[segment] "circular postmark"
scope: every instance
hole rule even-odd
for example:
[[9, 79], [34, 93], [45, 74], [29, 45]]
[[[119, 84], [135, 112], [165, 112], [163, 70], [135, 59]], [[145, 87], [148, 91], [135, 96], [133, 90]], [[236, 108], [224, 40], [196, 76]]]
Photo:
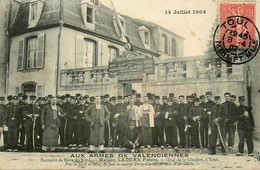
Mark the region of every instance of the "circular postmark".
[[219, 57], [226, 62], [233, 64], [243, 64], [253, 59], [256, 55], [259, 49], [259, 43], [260, 35], [258, 30], [254, 23], [249, 19], [245, 17], [241, 16], [231, 16], [226, 18], [226, 20], [218, 25], [214, 33], [213, 40], [213, 45], [216, 52]]

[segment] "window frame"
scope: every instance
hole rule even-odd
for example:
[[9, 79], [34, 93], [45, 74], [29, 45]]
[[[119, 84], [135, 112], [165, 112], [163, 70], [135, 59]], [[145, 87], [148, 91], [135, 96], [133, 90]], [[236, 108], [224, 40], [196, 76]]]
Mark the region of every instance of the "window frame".
[[[109, 60], [108, 61], [110, 62], [115, 59], [119, 56], [119, 49], [117, 47], [109, 45], [108, 47], [109, 49]], [[111, 56], [111, 51], [112, 49], [115, 50], [115, 55], [116, 53], [115, 58], [112, 59]]]
[[[24, 67], [25, 65], [24, 69], [27, 70], [38, 69], [37, 65], [38, 55], [38, 36], [34, 35], [31, 36], [26, 38], [25, 41], [26, 45], [25, 43], [25, 61], [24, 59], [25, 64]], [[29, 41], [32, 40], [35, 39], [35, 43], [36, 41], [34, 51], [33, 53], [35, 58], [33, 59], [35, 67], [29, 68], [31, 67], [28, 67], [29, 50]]]
[[177, 42], [175, 38], [172, 38], [171, 42], [172, 44], [172, 51], [171, 49], [172, 53], [172, 56], [175, 56], [173, 57], [177, 56], [177, 48], [176, 50], [177, 46]]
[[[162, 46], [162, 52], [167, 54], [168, 52], [168, 38], [166, 34], [162, 34], [161, 39], [162, 37], [162, 42], [163, 42], [163, 38], [165, 38], [164, 42], [165, 47], [164, 45], [164, 49]], [[162, 43], [162, 44], [163, 44], [163, 43]]]
[[[87, 57], [87, 52], [88, 54], [87, 49], [87, 42], [93, 42], [94, 46], [92, 58], [92, 65], [90, 66], [86, 66], [89, 67], [93, 67], [91, 68], [98, 66], [98, 45], [97, 41], [93, 40], [94, 39], [84, 38], [84, 44], [83, 48], [84, 46], [83, 50], [84, 52], [82, 53], [84, 53], [82, 57], [83, 57], [82, 60]], [[88, 61], [88, 58], [87, 59]]]
[[144, 42], [146, 45], [150, 45], [150, 33], [148, 31], [144, 31]]
[[[89, 6], [87, 6], [86, 9], [86, 23], [93, 24], [94, 22], [94, 13], [93, 15], [94, 11], [94, 8]], [[91, 17], [91, 22], [88, 21], [89, 16], [88, 13], [89, 9], [91, 9], [91, 14], [90, 19]]]
[[[30, 21], [35, 21], [36, 20], [38, 16], [37, 15], [38, 11], [37, 13], [38, 7], [38, 2], [32, 2], [30, 5]], [[33, 7], [34, 7], [34, 5], [36, 9], [35, 11]]]

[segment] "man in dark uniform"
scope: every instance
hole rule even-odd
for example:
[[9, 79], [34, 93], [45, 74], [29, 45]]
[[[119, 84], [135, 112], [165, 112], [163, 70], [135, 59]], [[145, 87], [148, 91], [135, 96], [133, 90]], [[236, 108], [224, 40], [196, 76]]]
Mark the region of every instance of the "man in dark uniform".
[[19, 128], [21, 128], [21, 123], [22, 119], [21, 108], [18, 103], [19, 103], [18, 96], [14, 96], [12, 102], [14, 104], [6, 106], [6, 113], [4, 118], [3, 125], [5, 131], [8, 131], [7, 147], [7, 151], [18, 151], [18, 142]]
[[230, 97], [230, 101], [234, 103], [235, 105], [236, 100], [236, 96], [235, 95], [231, 95]]
[[[23, 111], [23, 116], [25, 120], [24, 124], [25, 126], [26, 142], [26, 146], [27, 152], [30, 152], [36, 149], [37, 143], [37, 138], [38, 132], [40, 128], [40, 127], [36, 125], [36, 119], [39, 119], [39, 115], [40, 113], [38, 108], [35, 103], [36, 97], [37, 96], [30, 96], [29, 103], [28, 105], [24, 106]], [[35, 148], [33, 148], [33, 139], [35, 142]]]
[[163, 140], [164, 142], [163, 138], [163, 134], [164, 120], [163, 115], [164, 114], [160, 113], [160, 106], [161, 108], [160, 100], [160, 96], [155, 96], [155, 102], [153, 106], [155, 111], [154, 122], [154, 126], [152, 130], [153, 130], [153, 144], [156, 148], [156, 146], [160, 146], [164, 145]]
[[[111, 133], [112, 125], [112, 121], [111, 123], [109, 118], [109, 123], [107, 120], [105, 123], [104, 132], [105, 130], [105, 135], [104, 139], [105, 141], [105, 145], [103, 146], [108, 147], [110, 145]], [[112, 117], [115, 115], [112, 115], [113, 113], [113, 106], [110, 101], [110, 97], [109, 94], [105, 94], [104, 99], [105, 97], [103, 105], [105, 105], [110, 113], [111, 115], [109, 116]], [[109, 125], [109, 129], [108, 127]], [[110, 133], [110, 137], [109, 135]]]
[[234, 145], [235, 129], [235, 122], [237, 111], [237, 107], [234, 103], [230, 101], [230, 93], [226, 93], [224, 94], [226, 102], [222, 103], [226, 106], [227, 110], [227, 117], [225, 125], [224, 138], [225, 140], [228, 134], [228, 149], [231, 150], [232, 150]]
[[199, 134], [198, 129], [198, 124], [199, 124], [201, 120], [202, 122], [204, 118], [205, 119], [206, 114], [204, 110], [199, 104], [200, 103], [199, 98], [195, 98], [194, 101], [194, 105], [190, 110], [188, 116], [191, 121], [191, 139], [193, 142], [193, 148], [200, 148], [199, 138], [200, 137], [198, 136], [202, 134]]
[[164, 143], [165, 145], [164, 138], [164, 124], [165, 114], [168, 110], [168, 105], [167, 96], [162, 96], [162, 104], [159, 109], [160, 115], [161, 113], [162, 121], [162, 125], [163, 125], [161, 130], [162, 134], [161, 133], [162, 137], [162, 141], [160, 141], [161, 150], [162, 149], [164, 149]]
[[77, 143], [79, 147], [81, 147], [87, 143], [87, 134], [88, 136], [90, 132], [87, 130], [89, 130], [88, 125], [89, 127], [89, 124], [85, 118], [84, 111], [88, 110], [87, 109], [87, 106], [85, 104], [85, 99], [83, 97], [79, 97], [79, 102], [77, 102], [76, 107], [77, 113], [76, 111], [77, 121], [77, 129], [78, 139]]
[[4, 104], [5, 100], [5, 97], [0, 97], [0, 129], [1, 127], [0, 133], [0, 137], [2, 137], [3, 136], [4, 140], [3, 141], [5, 146], [7, 143], [6, 144], [7, 140], [6, 142], [7, 135], [3, 135], [2, 136], [3, 128], [3, 122], [5, 114], [5, 109], [6, 109]]
[[71, 96], [69, 111], [70, 112], [66, 113], [68, 121], [67, 126], [67, 130], [66, 139], [67, 143], [71, 148], [72, 146], [76, 147], [77, 145], [76, 146], [77, 140], [77, 115], [76, 117], [77, 112], [76, 105], [76, 101], [75, 97]]
[[[38, 119], [36, 119], [37, 125], [37, 126], [41, 127], [41, 113], [43, 109], [45, 106], [44, 102], [44, 98], [42, 97], [40, 97], [36, 100], [38, 100], [38, 107], [40, 114]], [[38, 132], [39, 138], [37, 140], [38, 147], [39, 145], [41, 148], [42, 144], [42, 127], [41, 129], [40, 127]]]
[[143, 104], [141, 101], [141, 95], [142, 94], [138, 93], [137, 92], [136, 97], [135, 105], [139, 107], [139, 106]]
[[[125, 132], [127, 123], [127, 108], [126, 104], [123, 103], [122, 96], [118, 96], [117, 98], [117, 102], [119, 102], [115, 105], [115, 109], [114, 122], [114, 127], [116, 124], [116, 120], [117, 122], [117, 127], [114, 128], [117, 128], [116, 133], [118, 134], [113, 134], [119, 137], [118, 138], [119, 141], [117, 143], [117, 140], [116, 141], [112, 141], [117, 145], [119, 145], [119, 147], [122, 147], [123, 143], [123, 138], [125, 134], [126, 136]], [[117, 137], [115, 138], [117, 139]]]
[[[188, 125], [187, 119], [188, 109], [188, 108], [184, 101], [184, 97], [185, 96], [181, 95], [179, 97], [179, 106], [178, 104], [179, 109], [177, 110], [179, 110], [178, 115], [176, 121], [177, 119], [177, 125], [179, 133], [180, 141], [180, 147], [183, 148], [185, 147], [185, 133], [184, 129], [185, 131], [185, 127], [186, 123]], [[187, 128], [186, 132], [188, 130]]]
[[201, 132], [203, 132], [205, 135], [205, 139], [203, 135], [202, 139], [202, 143], [204, 146], [204, 147], [208, 146], [209, 141], [208, 136], [208, 134], [209, 120], [210, 122], [209, 117], [211, 111], [212, 113], [212, 109], [215, 105], [215, 103], [212, 99], [212, 92], [206, 92], [206, 95], [207, 101], [204, 106], [204, 110], [205, 110], [207, 114], [206, 115], [205, 121], [202, 124], [202, 128], [203, 128]]
[[[227, 109], [221, 102], [220, 96], [215, 96], [214, 99], [216, 104], [211, 108], [210, 112], [207, 112], [207, 113], [210, 117], [210, 123], [209, 121], [210, 127], [210, 136], [209, 134], [210, 141], [209, 154], [211, 155], [216, 154], [216, 147], [218, 135], [220, 138], [220, 135], [223, 137], [224, 131], [222, 130], [225, 128], [220, 128], [224, 126], [226, 118], [227, 113]], [[226, 152], [224, 148], [224, 143], [220, 142], [222, 149], [222, 154], [226, 156]], [[218, 131], [218, 127], [219, 125], [219, 130]], [[219, 134], [219, 132], [220, 129], [220, 133], [222, 134]], [[222, 141], [224, 142], [226, 141]], [[224, 140], [223, 138], [222, 139]]]
[[255, 124], [252, 112], [252, 108], [249, 107], [245, 105], [245, 98], [244, 96], [240, 96], [239, 99], [240, 106], [239, 106], [237, 111], [238, 113], [237, 118], [238, 122], [237, 126], [238, 130], [239, 141], [238, 148], [239, 152], [235, 155], [239, 156], [243, 156], [244, 152], [244, 140], [246, 139], [247, 146], [248, 150], [248, 156], [254, 156], [253, 152], [254, 150], [253, 137], [253, 133], [255, 126]]
[[178, 106], [173, 104], [173, 98], [169, 98], [168, 101], [168, 109], [165, 114], [164, 117], [165, 118], [164, 122], [166, 138], [166, 142], [167, 148], [173, 148], [177, 149], [178, 142], [177, 141], [177, 125], [176, 118], [178, 114]]
[[[19, 105], [21, 108], [21, 113], [20, 113], [23, 118], [23, 114], [22, 111], [24, 107], [28, 105], [28, 96], [26, 95], [21, 94], [23, 93], [19, 93], [18, 96], [19, 100]], [[18, 145], [20, 146], [24, 146], [25, 136], [25, 126], [24, 122], [25, 124], [25, 120], [24, 117], [22, 121], [21, 124], [22, 122], [22, 127], [20, 129], [20, 141]], [[20, 94], [20, 98], [19, 95], [19, 94]]]

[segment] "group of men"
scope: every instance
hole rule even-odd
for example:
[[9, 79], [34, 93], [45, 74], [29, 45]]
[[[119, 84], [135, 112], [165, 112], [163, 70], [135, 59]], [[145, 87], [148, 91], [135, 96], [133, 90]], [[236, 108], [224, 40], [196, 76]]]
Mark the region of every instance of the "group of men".
[[[58, 96], [57, 104], [61, 109], [61, 123], [59, 129], [59, 146], [75, 147], [90, 146], [90, 151], [94, 152], [95, 145], [99, 145], [101, 151], [104, 151], [103, 147], [125, 147], [131, 149], [132, 152], [138, 152], [138, 148], [147, 147], [175, 148], [175, 149], [188, 147], [204, 149], [209, 148], [209, 154], [216, 154], [217, 141], [222, 150], [222, 154], [226, 155], [227, 149], [232, 150], [234, 146], [235, 131], [237, 127], [239, 138], [238, 152], [237, 156], [242, 156], [244, 152], [244, 138], [247, 142], [249, 156], [253, 156], [253, 138], [254, 120], [251, 112], [252, 108], [245, 106], [245, 96], [239, 96], [239, 106], [235, 105], [236, 96], [226, 93], [224, 94], [225, 102], [221, 103], [221, 96], [216, 96], [212, 97], [212, 92], [206, 92], [206, 94], [198, 97], [194, 94], [185, 97], [182, 95], [175, 97], [173, 92], [166, 96], [161, 97], [150, 93], [143, 97], [138, 93], [134, 95], [111, 97], [107, 94], [99, 97], [77, 94], [74, 97], [69, 94]], [[8, 151], [17, 151], [18, 147], [26, 145], [27, 151], [33, 151], [42, 144], [42, 111], [50, 102], [52, 95], [42, 98], [43, 97], [29, 96], [21, 94], [17, 96], [7, 96], [7, 105], [4, 97], [0, 97], [0, 125], [2, 128], [4, 139], [4, 143]], [[99, 112], [100, 105], [104, 106], [104, 112]], [[95, 101], [100, 98], [100, 103]], [[96, 128], [101, 128], [101, 132]]]

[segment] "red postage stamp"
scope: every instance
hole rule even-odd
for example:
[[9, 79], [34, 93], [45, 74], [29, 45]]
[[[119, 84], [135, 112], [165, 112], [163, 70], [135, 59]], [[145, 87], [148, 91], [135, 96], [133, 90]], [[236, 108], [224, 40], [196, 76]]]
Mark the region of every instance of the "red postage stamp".
[[225, 1], [223, 2], [219, 2], [219, 24], [215, 32], [214, 37], [214, 47], [216, 51], [220, 58], [227, 62], [234, 64], [242, 64], [249, 61], [254, 57], [257, 52], [259, 48], [259, 34], [258, 30], [255, 25], [255, 2], [243, 2]]

